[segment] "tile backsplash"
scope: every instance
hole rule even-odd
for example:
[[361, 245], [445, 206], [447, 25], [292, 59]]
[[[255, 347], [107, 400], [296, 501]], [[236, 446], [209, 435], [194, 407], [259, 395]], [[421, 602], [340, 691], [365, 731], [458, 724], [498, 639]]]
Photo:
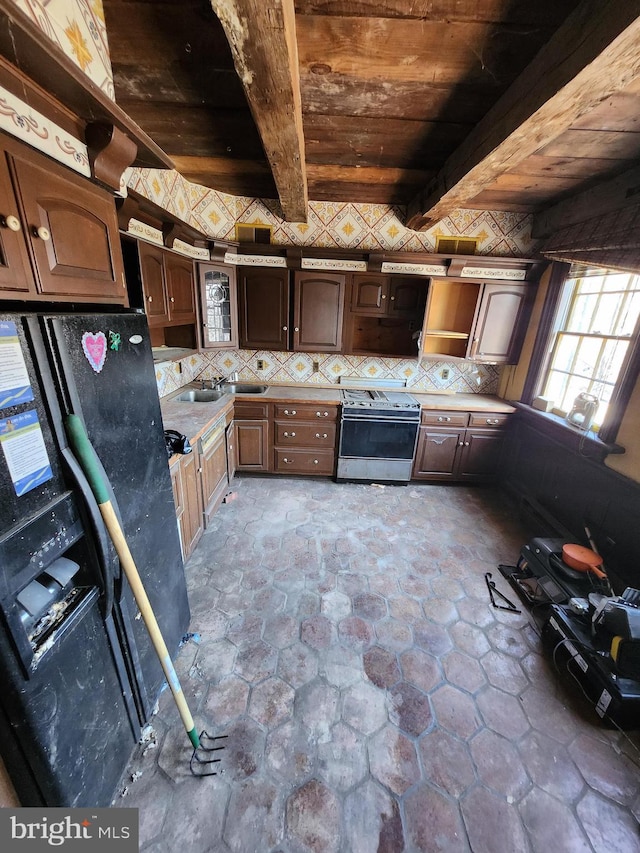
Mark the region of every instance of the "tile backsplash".
[[[157, 362], [155, 366], [159, 396], [164, 396], [197, 379], [209, 379], [220, 376], [225, 377], [236, 371], [242, 381], [276, 384], [298, 383], [327, 385], [338, 383], [341, 376], [405, 380], [408, 388], [418, 391], [452, 391], [460, 393], [496, 394], [500, 376], [500, 366], [467, 362], [422, 361], [418, 359], [293, 352], [280, 352], [231, 349], [207, 352], [192, 353], [177, 361]], [[258, 370], [258, 361], [262, 361], [262, 369]]]

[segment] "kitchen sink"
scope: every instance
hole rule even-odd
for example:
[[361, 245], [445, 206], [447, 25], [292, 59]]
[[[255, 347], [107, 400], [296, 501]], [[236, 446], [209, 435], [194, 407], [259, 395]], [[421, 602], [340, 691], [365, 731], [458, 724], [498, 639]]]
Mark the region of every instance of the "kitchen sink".
[[185, 402], [213, 402], [222, 398], [225, 392], [220, 390], [202, 389], [193, 389], [182, 393], [175, 398], [176, 401]]
[[224, 383], [225, 392], [236, 394], [234, 393], [243, 394], [260, 394], [265, 393], [267, 389], [267, 385], [262, 385], [246, 383]]

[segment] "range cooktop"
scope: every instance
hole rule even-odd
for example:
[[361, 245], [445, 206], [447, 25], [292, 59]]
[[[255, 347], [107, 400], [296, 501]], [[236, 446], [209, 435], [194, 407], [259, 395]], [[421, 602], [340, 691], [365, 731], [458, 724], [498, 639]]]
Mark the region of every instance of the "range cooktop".
[[390, 409], [409, 411], [419, 411], [420, 403], [408, 393], [389, 391], [382, 391], [375, 389], [342, 389], [343, 407], [353, 408]]

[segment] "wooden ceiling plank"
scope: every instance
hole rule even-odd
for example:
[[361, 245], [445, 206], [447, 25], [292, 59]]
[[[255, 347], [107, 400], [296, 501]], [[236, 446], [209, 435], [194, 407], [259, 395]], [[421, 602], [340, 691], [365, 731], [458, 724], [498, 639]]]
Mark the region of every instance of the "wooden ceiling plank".
[[631, 169], [593, 187], [573, 195], [534, 216], [533, 234], [536, 239], [549, 237], [560, 229], [631, 206], [637, 205], [640, 198], [640, 166], [636, 166]]
[[496, 177], [550, 143], [582, 116], [603, 100], [636, 80], [640, 74], [640, 0], [628, 0], [622, 5], [614, 0], [585, 0], [559, 29], [509, 89], [450, 157], [437, 177], [411, 204], [408, 213], [408, 226], [420, 231], [428, 228], [456, 208], [473, 207], [473, 198], [492, 184]]
[[272, 0], [268, 3], [258, 0], [211, 0], [213, 8], [224, 28], [233, 54], [235, 67], [241, 80], [271, 168], [285, 221], [306, 222], [308, 201], [298, 59], [295, 29], [295, 13], [293, 0]]

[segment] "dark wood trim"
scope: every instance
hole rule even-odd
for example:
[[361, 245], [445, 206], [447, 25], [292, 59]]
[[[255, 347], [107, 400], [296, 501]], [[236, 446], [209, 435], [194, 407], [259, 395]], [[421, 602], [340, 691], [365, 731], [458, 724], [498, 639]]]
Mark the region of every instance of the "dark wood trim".
[[134, 163], [137, 153], [137, 147], [134, 141], [115, 126], [101, 122], [88, 124], [85, 133], [85, 137], [88, 149], [88, 153], [93, 177], [111, 190], [119, 191], [120, 183], [124, 170]]
[[[135, 165], [150, 168], [173, 169], [173, 163], [166, 153], [96, 84], [11, 0], [0, 0], [0, 53], [19, 70], [50, 95], [52, 119], [60, 108], [54, 101], [59, 101], [87, 124], [94, 122], [104, 122], [115, 126], [136, 144], [138, 151]], [[42, 111], [42, 103], [33, 106]], [[27, 91], [22, 97], [30, 97]]]
[[136, 219], [163, 232], [164, 245], [171, 249], [176, 238], [197, 246], [208, 246], [209, 238], [203, 233], [137, 192], [130, 189], [125, 199], [116, 199], [119, 226], [122, 231], [127, 231], [131, 218]]
[[562, 286], [566, 280], [570, 267], [567, 263], [554, 262], [551, 271], [549, 284], [539, 324], [527, 375], [521, 397], [523, 403], [531, 405], [536, 392], [540, 374], [546, 357], [548, 353], [548, 343], [558, 300]]

